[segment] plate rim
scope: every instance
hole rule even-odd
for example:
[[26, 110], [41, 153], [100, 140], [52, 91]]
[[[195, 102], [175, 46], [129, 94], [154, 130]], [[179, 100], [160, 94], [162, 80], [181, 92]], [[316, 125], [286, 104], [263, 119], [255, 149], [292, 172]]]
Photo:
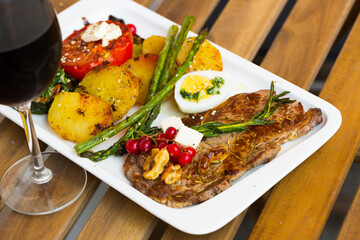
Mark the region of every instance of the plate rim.
[[[246, 186], [251, 193], [251, 197], [242, 202], [240, 207], [236, 204], [235, 199], [232, 194], [237, 193], [244, 184], [236, 184], [214, 197], [202, 203], [197, 205], [179, 209], [170, 208], [151, 199], [117, 177], [103, 168], [101, 163], [95, 163], [85, 158], [79, 158], [73, 148], [72, 152], [62, 151], [61, 147], [67, 146], [66, 141], [48, 134], [47, 130], [36, 122], [34, 123], [39, 138], [53, 148], [103, 181], [157, 217], [183, 232], [196, 235], [205, 234], [215, 231], [222, 227], [229, 222], [244, 210], [259, 197], [304, 161], [334, 135], [340, 127], [342, 121], [340, 111], [331, 104], [320, 98], [274, 74], [227, 50], [216, 44], [214, 44], [220, 51], [223, 59], [230, 56], [234, 58], [249, 67], [249, 71], [253, 71], [259, 74], [266, 74], [277, 81], [276, 88], [295, 90], [295, 96], [301, 95], [307, 97], [316, 102], [316, 105], [322, 110], [324, 121], [320, 126], [314, 127], [318, 130], [314, 132], [308, 138], [298, 144], [304, 148], [311, 148], [311, 151], [305, 152], [304, 157], [298, 158], [288, 164], [288, 168], [280, 173], [269, 181], [263, 182], [261, 186], [256, 186], [251, 189], [252, 181], [258, 182], [259, 175], [265, 174], [283, 163], [282, 157], [275, 156], [275, 159], [255, 171], [241, 180], [246, 183]], [[176, 24], [145, 7], [132, 1], [126, 0], [122, 1], [110, 0], [102, 0], [103, 9], [114, 5], [138, 11], [152, 19], [161, 19], [165, 25]], [[73, 14], [80, 9], [84, 12], [91, 8], [98, 7], [99, 3], [95, 0], [84, 0], [76, 3], [58, 14], [59, 21], [61, 26], [65, 23], [70, 22]], [[5, 116], [20, 126], [22, 126], [20, 118], [15, 110], [7, 106], [0, 105], [0, 112]], [[205, 211], [210, 208], [215, 210], [211, 212]], [[222, 207], [213, 209], [213, 205]], [[206, 212], [206, 217], [201, 213]], [[80, 16], [78, 21], [82, 21]], [[301, 102], [301, 98], [296, 98]], [[223, 212], [228, 213], [223, 216]], [[237, 208], [233, 209], [234, 204]], [[226, 204], [222, 203], [226, 200]]]

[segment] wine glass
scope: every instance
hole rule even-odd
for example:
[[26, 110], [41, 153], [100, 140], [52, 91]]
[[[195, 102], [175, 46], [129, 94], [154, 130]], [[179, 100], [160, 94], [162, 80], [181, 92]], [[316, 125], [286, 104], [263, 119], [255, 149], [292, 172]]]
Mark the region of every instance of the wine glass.
[[31, 154], [12, 165], [4, 175], [1, 181], [1, 196], [4, 202], [12, 209], [20, 213], [31, 215], [40, 215], [52, 213], [61, 210], [75, 201], [81, 194], [85, 187], [87, 179], [86, 171], [58, 153], [54, 152], [41, 153], [33, 124], [30, 108], [31, 101], [41, 94], [47, 87], [53, 79], [57, 71], [60, 62], [62, 47], [61, 33], [56, 15], [50, 3], [45, 0], [0, 0], [0, 103], [16, 108], [20, 113], [23, 123], [28, 144]]

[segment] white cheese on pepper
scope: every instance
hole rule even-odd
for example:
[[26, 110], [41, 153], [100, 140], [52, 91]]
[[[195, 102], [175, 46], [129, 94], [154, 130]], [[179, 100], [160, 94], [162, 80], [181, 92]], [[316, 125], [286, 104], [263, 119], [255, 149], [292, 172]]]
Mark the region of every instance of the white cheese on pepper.
[[109, 24], [105, 22], [99, 22], [94, 24], [93, 24], [87, 28], [81, 36], [81, 39], [85, 42], [90, 42], [95, 41], [102, 40], [102, 46], [104, 47], [108, 46], [109, 42], [121, 36], [122, 34], [120, 27], [113, 23]]

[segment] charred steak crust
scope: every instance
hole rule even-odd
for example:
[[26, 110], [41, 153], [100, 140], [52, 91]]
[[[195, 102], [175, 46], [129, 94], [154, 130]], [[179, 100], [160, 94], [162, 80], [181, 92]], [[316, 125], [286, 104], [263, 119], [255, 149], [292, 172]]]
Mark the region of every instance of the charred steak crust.
[[[322, 111], [317, 108], [312, 108], [305, 112], [301, 103], [295, 102], [281, 105], [270, 118], [274, 123], [258, 126], [251, 126], [248, 131], [237, 133], [223, 134], [218, 137], [204, 138], [197, 149], [197, 153], [191, 164], [184, 165], [181, 180], [169, 186], [159, 179], [153, 180], [144, 179], [142, 175], [144, 171], [142, 167], [147, 156], [141, 155], [128, 155], [124, 164], [125, 175], [139, 191], [159, 202], [175, 208], [180, 208], [205, 201], [230, 187], [233, 181], [239, 178], [248, 170], [260, 164], [271, 161], [281, 149], [281, 144], [306, 134], [315, 126], [322, 122]], [[226, 123], [249, 120], [255, 113], [263, 109], [269, 96], [269, 90], [261, 90], [253, 93], [244, 93], [233, 96], [220, 105], [208, 111], [183, 118], [184, 124], [188, 126], [198, 125], [205, 122], [214, 121]]]

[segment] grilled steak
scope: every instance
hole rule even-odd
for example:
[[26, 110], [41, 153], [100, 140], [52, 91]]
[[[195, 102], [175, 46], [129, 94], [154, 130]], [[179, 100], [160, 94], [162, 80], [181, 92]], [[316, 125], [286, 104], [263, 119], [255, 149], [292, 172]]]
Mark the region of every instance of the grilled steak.
[[[320, 109], [314, 108], [305, 112], [301, 103], [295, 102], [281, 105], [269, 118], [275, 122], [265, 125], [248, 127], [249, 130], [238, 133], [222, 134], [218, 137], [204, 138], [197, 149], [197, 153], [192, 162], [182, 167], [183, 171], [180, 180], [174, 184], [170, 185], [165, 184], [160, 178], [153, 180], [144, 179], [142, 175], [144, 171], [142, 167], [146, 156], [142, 155], [128, 155], [124, 164], [125, 176], [132, 182], [133, 186], [141, 192], [159, 202], [171, 207], [179, 208], [202, 202], [207, 200], [231, 186], [232, 182], [240, 177], [248, 170], [260, 164], [271, 161], [280, 150], [281, 144], [306, 134], [316, 125], [322, 122], [322, 114]], [[267, 102], [269, 95], [269, 90], [262, 90], [252, 93], [237, 94], [213, 109], [199, 114], [189, 115], [183, 119], [184, 124], [188, 126], [198, 125], [205, 122], [213, 121], [226, 123], [249, 120], [254, 114], [263, 109]]]

